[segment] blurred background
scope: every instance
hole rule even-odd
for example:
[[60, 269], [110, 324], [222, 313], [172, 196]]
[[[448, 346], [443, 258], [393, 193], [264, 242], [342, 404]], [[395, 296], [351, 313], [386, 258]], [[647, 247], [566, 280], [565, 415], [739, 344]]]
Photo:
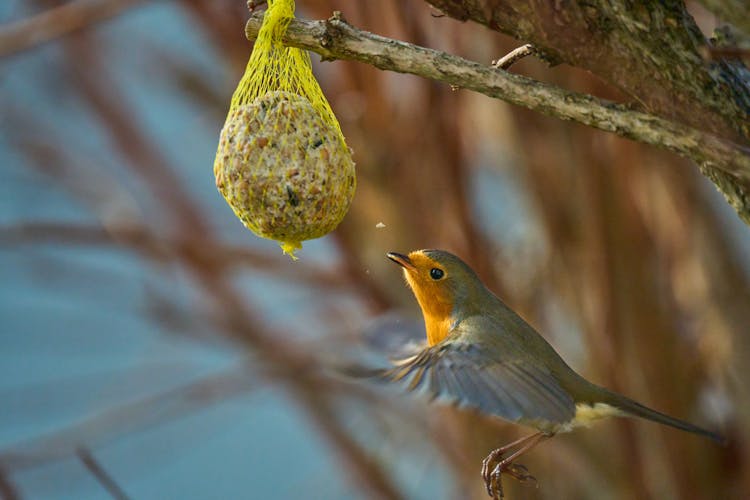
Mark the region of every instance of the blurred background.
[[[750, 232], [695, 166], [673, 155], [440, 84], [348, 62], [314, 62], [314, 70], [339, 119], [357, 163], [358, 189], [350, 213], [334, 234], [305, 244], [296, 263], [283, 255], [275, 242], [259, 239], [243, 228], [215, 188], [212, 167], [219, 131], [252, 46], [242, 32], [248, 12], [243, 0], [57, 2], [44, 0], [4, 0], [0, 6], [0, 30], [36, 15], [32, 35], [82, 28], [47, 43], [24, 43], [0, 57], [0, 498], [196, 498], [485, 498], [479, 463], [490, 450], [529, 432], [510, 424], [335, 377], [324, 366], [356, 359], [378, 361], [422, 341], [422, 317], [398, 270], [384, 253], [432, 247], [449, 249], [471, 263], [491, 288], [547, 337], [569, 363], [588, 378], [660, 410], [724, 433], [728, 446], [646, 422], [617, 419], [547, 441], [522, 460], [539, 480], [536, 486], [504, 480], [508, 498], [541, 499], [738, 499], [750, 496], [750, 280]], [[356, 27], [490, 63], [520, 43], [479, 27], [440, 17], [422, 1], [297, 0], [298, 17], [325, 19], [337, 8]], [[617, 91], [574, 67], [547, 67], [530, 57], [511, 69], [566, 88], [620, 101]], [[715, 20], [691, 4], [700, 26], [710, 32]]]

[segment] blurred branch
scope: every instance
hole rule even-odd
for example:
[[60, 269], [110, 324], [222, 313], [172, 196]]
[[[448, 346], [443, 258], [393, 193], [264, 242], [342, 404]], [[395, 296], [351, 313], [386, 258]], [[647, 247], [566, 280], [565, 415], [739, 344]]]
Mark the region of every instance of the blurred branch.
[[728, 59], [737, 59], [750, 60], [750, 48], [742, 47], [719, 47], [715, 48], [708, 49], [708, 54], [713, 60]]
[[144, 0], [73, 0], [61, 6], [49, 9], [32, 17], [6, 25], [0, 27], [0, 57], [6, 56], [34, 48], [40, 45], [75, 31], [116, 16], [128, 9], [144, 2]]
[[162, 392], [135, 402], [112, 408], [92, 417], [44, 436], [0, 450], [0, 468], [7, 471], [18, 471], [59, 459], [76, 455], [81, 446], [92, 447], [109, 442], [120, 436], [156, 425], [166, 421], [174, 420], [232, 398], [245, 394], [254, 389], [257, 383], [247, 370], [243, 368], [208, 376], [178, 388]]
[[[48, 222], [30, 222], [4, 226], [0, 226], [0, 245], [39, 244], [63, 243], [69, 245], [120, 245], [134, 250], [157, 260], [166, 261], [188, 243], [157, 236], [145, 227], [130, 225], [101, 227], [89, 225]], [[292, 269], [288, 264], [288, 258], [280, 254], [276, 257], [244, 247], [240, 248], [207, 241], [203, 245], [191, 247], [190, 252], [199, 252], [207, 259], [212, 259], [225, 266], [250, 265], [253, 269], [293, 281], [313, 284], [318, 288], [328, 287], [345, 288], [349, 283], [335, 271], [329, 271], [299, 261]]]
[[128, 496], [124, 491], [98, 462], [90, 451], [86, 447], [77, 449], [76, 454], [82, 463], [92, 474], [107, 492], [116, 500], [128, 500]]
[[[584, 94], [572, 92], [522, 76], [513, 74], [439, 51], [361, 31], [345, 22], [338, 14], [326, 21], [292, 20], [283, 41], [289, 45], [313, 51], [321, 55], [324, 60], [343, 59], [360, 61], [382, 69], [415, 75], [471, 90], [565, 120], [570, 120], [641, 142], [669, 150], [692, 159], [702, 166], [716, 168], [744, 181], [750, 181], [750, 149], [708, 133], [649, 114], [632, 110], [627, 107]], [[256, 37], [263, 18], [257, 13], [251, 16], [246, 26], [246, 35], [250, 40]]]
[[[221, 53], [223, 60], [232, 66], [234, 71], [240, 72], [246, 67], [248, 52], [248, 45], [242, 36], [239, 28], [244, 17], [247, 13], [247, 6], [240, 1], [186, 0], [180, 0], [180, 4], [204, 32], [208, 39], [212, 41], [216, 47], [217, 53]], [[221, 117], [222, 123], [225, 116], [227, 103], [222, 101], [221, 109], [223, 113]]]
[[238, 292], [230, 285], [226, 268], [212, 264], [201, 253], [183, 252], [179, 257], [198, 285], [213, 302], [222, 315], [216, 318], [219, 325], [230, 337], [244, 340], [274, 372], [274, 377], [286, 385], [287, 389], [296, 396], [295, 401], [317, 426], [339, 456], [339, 460], [351, 471], [361, 486], [373, 497], [393, 499], [402, 497], [380, 463], [372, 459], [353, 437], [343, 430], [338, 422], [331, 418], [333, 401], [329, 390], [331, 379], [311, 370], [320, 364], [302, 344], [287, 341], [283, 332], [262, 331], [262, 321], [255, 318]]
[[335, 410], [325, 398], [321, 398], [309, 387], [297, 385], [293, 392], [297, 401], [305, 405], [308, 410], [309, 416], [320, 432], [346, 460], [342, 461], [343, 465], [356, 479], [356, 483], [366, 488], [372, 498], [378, 498], [395, 500], [404, 498], [394, 485], [387, 471], [382, 467], [377, 459], [369, 454], [356, 440], [352, 439], [345, 427], [340, 421]]
[[[317, 372], [315, 360], [296, 357], [289, 349], [278, 349], [271, 353], [267, 350], [263, 358], [265, 362], [260, 372], [250, 371], [244, 367], [208, 376], [180, 387], [162, 392], [131, 403], [119, 406], [44, 436], [0, 450], [0, 471], [20, 471], [79, 454], [81, 447], [100, 446], [125, 435], [169, 421], [173, 421], [249, 392], [258, 387], [260, 376], [285, 384], [295, 396], [294, 401], [300, 405], [334, 448], [344, 459], [344, 463], [364, 487], [380, 498], [401, 498], [382, 468], [347, 432], [338, 420], [332, 406], [332, 398], [344, 394], [369, 399], [374, 396], [362, 387], [323, 377]], [[237, 329], [245, 326], [235, 323], [237, 316], [226, 318], [228, 328]], [[259, 336], [255, 346], [260, 351], [264, 350], [264, 342]], [[232, 312], [237, 313], [239, 309], [231, 308]]]
[[5, 500], [17, 500], [21, 498], [15, 487], [10, 480], [6, 471], [2, 468], [0, 468], [0, 499]]
[[70, 61], [72, 81], [80, 90], [82, 96], [91, 107], [97, 117], [106, 125], [105, 129], [113, 144], [113, 149], [128, 160], [127, 165], [145, 185], [155, 199], [164, 204], [164, 212], [172, 216], [180, 234], [199, 240], [206, 240], [211, 232], [210, 226], [193, 200], [183, 180], [178, 173], [179, 169], [171, 164], [159, 146], [148, 133], [132, 116], [132, 111], [121, 96], [119, 84], [112, 76], [110, 69], [97, 49], [94, 38], [81, 33], [68, 39], [65, 45], [66, 55]]

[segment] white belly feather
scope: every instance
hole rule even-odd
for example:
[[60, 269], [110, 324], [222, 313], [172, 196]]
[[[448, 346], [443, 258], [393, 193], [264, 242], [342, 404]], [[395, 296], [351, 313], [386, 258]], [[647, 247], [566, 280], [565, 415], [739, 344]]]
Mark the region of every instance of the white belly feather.
[[582, 403], [576, 404], [576, 412], [574, 418], [570, 421], [559, 426], [556, 432], [569, 432], [578, 427], [588, 427], [598, 420], [605, 418], [626, 415], [623, 411], [613, 406], [603, 403], [596, 403], [593, 405]]

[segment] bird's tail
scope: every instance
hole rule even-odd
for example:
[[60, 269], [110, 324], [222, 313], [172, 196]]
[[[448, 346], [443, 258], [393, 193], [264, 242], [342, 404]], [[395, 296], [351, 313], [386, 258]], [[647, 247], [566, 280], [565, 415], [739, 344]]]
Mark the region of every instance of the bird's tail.
[[720, 444], [726, 444], [726, 440], [720, 435], [692, 424], [667, 415], [647, 407], [639, 403], [619, 394], [607, 391], [609, 397], [607, 403], [618, 408], [626, 414], [630, 416], [636, 416], [692, 433], [707, 437]]

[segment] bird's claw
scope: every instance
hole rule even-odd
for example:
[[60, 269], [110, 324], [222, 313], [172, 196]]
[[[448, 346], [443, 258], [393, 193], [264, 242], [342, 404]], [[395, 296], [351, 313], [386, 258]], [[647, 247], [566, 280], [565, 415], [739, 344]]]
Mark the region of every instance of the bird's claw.
[[497, 478], [493, 473], [490, 484], [487, 485], [488, 492], [490, 496], [493, 500], [500, 500], [504, 499], [504, 493], [501, 480], [500, 474], [497, 475]]
[[503, 498], [502, 486], [499, 481], [494, 476], [493, 472], [498, 464], [502, 461], [504, 449], [495, 449], [483, 460], [481, 472], [488, 495], [494, 499]]
[[[536, 483], [536, 479], [529, 473], [528, 468], [514, 461], [522, 454], [530, 449], [543, 439], [551, 437], [551, 435], [541, 432], [525, 437], [492, 451], [482, 462], [482, 475], [488, 495], [495, 500], [501, 500], [504, 496], [501, 481], [503, 472], [523, 483], [531, 482]], [[515, 449], [509, 456], [505, 457], [505, 454]]]
[[488, 495], [495, 500], [500, 500], [504, 498], [504, 492], [502, 486], [502, 474], [504, 473], [523, 483], [536, 482], [536, 478], [530, 474], [527, 467], [523, 465], [504, 461], [501, 453], [495, 453], [499, 450], [494, 450], [488, 457], [484, 459], [482, 466], [482, 474]]
[[489, 485], [491, 480], [491, 474], [494, 469], [498, 463], [502, 460], [504, 450], [500, 449], [496, 449], [491, 452], [483, 461], [481, 470], [482, 476], [488, 489], [488, 494], [492, 495], [489, 489]]
[[537, 481], [535, 477], [529, 473], [528, 468], [521, 464], [512, 463], [503, 471], [520, 482], [524, 483], [529, 482], [537, 483]]

